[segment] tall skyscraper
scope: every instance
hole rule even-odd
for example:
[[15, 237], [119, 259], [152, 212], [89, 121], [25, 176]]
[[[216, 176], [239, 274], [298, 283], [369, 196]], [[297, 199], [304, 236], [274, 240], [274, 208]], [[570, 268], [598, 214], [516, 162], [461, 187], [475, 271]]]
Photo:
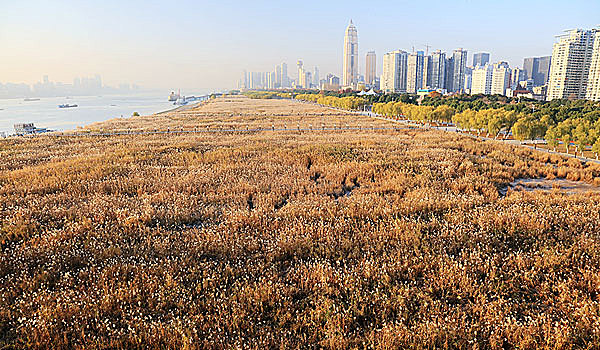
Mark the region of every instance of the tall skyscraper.
[[467, 62], [467, 51], [460, 48], [453, 51], [452, 73], [452, 92], [462, 93], [464, 90], [465, 73]]
[[352, 19], [345, 32], [344, 42], [343, 69], [343, 86], [351, 86], [355, 85], [358, 81], [358, 41], [357, 30], [352, 21]]
[[551, 56], [538, 57], [538, 64], [537, 69], [534, 73], [532, 78], [535, 86], [542, 86], [547, 84], [550, 72], [551, 62]]
[[287, 65], [286, 63], [282, 63], [281, 66], [281, 83], [283, 88], [287, 88], [290, 86], [288, 74], [287, 69]]
[[492, 81], [491, 92], [489, 93], [494, 94], [505, 95], [506, 89], [510, 88], [510, 81], [511, 71], [507, 62], [500, 62], [493, 65]]
[[594, 40], [599, 29], [586, 30], [574, 29], [562, 35], [558, 36], [558, 41], [553, 46], [550, 75], [547, 93], [547, 100], [567, 98], [581, 99], [586, 97], [588, 81], [592, 58]]
[[313, 86], [317, 87], [318, 88], [320, 84], [319, 70], [318, 67], [315, 67], [314, 69], [314, 73], [312, 77]]
[[478, 66], [473, 70], [472, 74], [471, 95], [482, 94], [487, 95], [491, 94], [492, 88], [493, 67], [488, 64], [482, 66]]
[[588, 87], [586, 95], [587, 99], [595, 101], [600, 101], [600, 30], [596, 35], [594, 42], [593, 49], [592, 58], [588, 80]]
[[306, 83], [305, 78], [306, 77], [305, 72], [303, 66], [303, 62], [302, 60], [298, 60], [297, 62], [298, 76], [297, 87], [301, 88], [305, 88], [306, 87]]
[[279, 65], [276, 66], [275, 75], [276, 73], [275, 80], [275, 84], [276, 88], [280, 88], [282, 87], [282, 83], [281, 66]]
[[365, 81], [367, 85], [373, 85], [374, 82], [376, 77], [376, 53], [373, 51], [369, 51], [366, 55]]
[[446, 65], [446, 54], [438, 50], [432, 54], [431, 59], [431, 72], [430, 87], [434, 89], [445, 89]]
[[546, 84], [548, 80], [550, 70], [551, 62], [551, 56], [546, 56], [542, 57], [532, 57], [524, 59], [523, 69], [524, 75], [523, 80], [533, 79], [535, 86], [541, 86]]
[[446, 59], [445, 80], [445, 89], [449, 92], [453, 92], [454, 80], [454, 56], [452, 55]]
[[475, 67], [484, 66], [489, 63], [490, 59], [490, 55], [489, 53], [485, 53], [481, 52], [483, 53], [475, 53], [473, 56], [473, 61], [472, 66]]
[[423, 85], [424, 52], [419, 50], [417, 53], [412, 53], [408, 55], [407, 64], [407, 75], [406, 92], [416, 94], [419, 89], [422, 89]]
[[383, 73], [381, 79], [381, 89], [387, 92], [398, 93], [402, 93], [406, 92], [407, 70], [407, 62], [408, 54], [404, 51], [399, 50], [387, 53], [383, 56]]
[[312, 86], [312, 76], [311, 72], [307, 71], [305, 71], [304, 76], [302, 83], [303, 88], [308, 89], [310, 89]]

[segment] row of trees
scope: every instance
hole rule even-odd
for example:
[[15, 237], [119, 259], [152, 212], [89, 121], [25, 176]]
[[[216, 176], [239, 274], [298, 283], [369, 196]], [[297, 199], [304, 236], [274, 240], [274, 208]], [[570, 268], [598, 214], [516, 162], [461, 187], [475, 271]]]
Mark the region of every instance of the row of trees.
[[569, 148], [572, 142], [575, 146], [575, 153], [582, 152], [590, 147], [595, 154], [600, 153], [600, 118], [594, 121], [586, 118], [569, 118], [557, 123], [549, 114], [541, 116], [502, 109], [487, 109], [476, 111], [470, 109], [452, 116], [452, 120], [457, 127], [468, 131], [486, 132], [488, 136], [498, 137], [501, 132], [507, 134], [510, 130], [516, 140], [529, 140], [544, 139], [555, 150], [562, 140], [565, 144], [567, 153], [571, 152]]
[[576, 148], [575, 152], [582, 151], [588, 146], [591, 146], [592, 150], [596, 155], [597, 159], [600, 152], [600, 118], [594, 122], [584, 118], [570, 118], [550, 127], [549, 127], [545, 135], [546, 140], [550, 146], [554, 147], [558, 146], [560, 139], [564, 142], [567, 148], [567, 152], [569, 152], [569, 145], [572, 141], [575, 144]]
[[[521, 119], [526, 118], [525, 114], [514, 111], [509, 111], [502, 109], [488, 109], [476, 110], [468, 109], [464, 111], [456, 114], [452, 118], [453, 123], [459, 128], [470, 131], [476, 130], [478, 133], [487, 132], [487, 136], [491, 135], [497, 137], [501, 131], [510, 131], [515, 123]], [[519, 125], [523, 125], [526, 121], [522, 121]], [[525, 136], [523, 132], [519, 134]]]
[[436, 107], [432, 106], [420, 106], [408, 103], [398, 102], [389, 102], [387, 103], [377, 103], [373, 104], [372, 110], [374, 113], [388, 117], [396, 117], [403, 116], [411, 120], [423, 122], [440, 122], [447, 123], [451, 121], [452, 117], [455, 113], [454, 109], [446, 105], [441, 105]]
[[327, 96], [319, 94], [299, 94], [294, 97], [298, 100], [316, 103], [322, 105], [343, 109], [350, 110], [358, 110], [368, 104], [368, 100], [360, 97], [353, 96], [339, 97], [331, 96]]
[[242, 93], [245, 96], [254, 99], [289, 99], [293, 98], [293, 94], [291, 93], [285, 92], [263, 91], [247, 91]]

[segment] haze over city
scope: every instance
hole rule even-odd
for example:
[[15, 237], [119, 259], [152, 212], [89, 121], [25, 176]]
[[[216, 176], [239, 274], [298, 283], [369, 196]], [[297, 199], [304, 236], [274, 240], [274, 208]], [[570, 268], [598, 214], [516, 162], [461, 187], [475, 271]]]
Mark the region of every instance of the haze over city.
[[411, 50], [439, 49], [449, 52], [461, 46], [469, 51], [469, 63], [473, 52], [490, 52], [492, 61], [504, 60], [515, 66], [521, 66], [524, 57], [551, 55], [554, 36], [570, 28], [590, 28], [598, 25], [600, 3], [596, 1], [509, 1], [501, 2], [491, 1], [366, 2], [330, 1], [326, 2], [308, 1], [297, 3], [227, 1], [215, 2], [112, 1], [96, 2], [64, 1], [36, 1], [4, 2], [0, 7], [0, 83], [8, 82], [34, 84], [47, 75], [54, 81], [71, 83], [75, 77], [100, 75], [104, 83], [111, 86], [129, 83], [152, 89], [229, 89], [235, 87], [243, 70], [267, 71], [284, 60], [291, 68], [299, 58], [309, 67], [318, 66], [322, 73], [342, 74], [342, 50], [344, 29], [351, 18], [359, 31], [360, 72], [364, 70], [364, 55], [373, 49], [377, 54], [379, 75], [382, 54], [396, 49]]

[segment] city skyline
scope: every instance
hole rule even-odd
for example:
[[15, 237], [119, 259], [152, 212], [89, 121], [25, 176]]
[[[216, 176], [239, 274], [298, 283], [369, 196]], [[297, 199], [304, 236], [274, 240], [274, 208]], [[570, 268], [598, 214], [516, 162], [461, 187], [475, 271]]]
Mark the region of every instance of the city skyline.
[[[364, 58], [368, 51], [375, 51], [378, 56], [397, 49], [424, 51], [428, 45], [431, 52], [439, 49], [447, 53], [460, 46], [471, 52], [490, 52], [493, 57], [509, 62], [511, 66], [520, 66], [524, 57], [550, 56], [554, 36], [568, 28], [590, 28], [596, 26], [600, 4], [590, 1], [575, 1], [565, 4], [559, 1], [525, 3], [510, 1], [499, 4], [476, 4], [471, 1], [452, 3], [434, 1], [430, 4], [374, 2], [370, 3], [354, 2], [348, 6], [340, 1], [318, 3], [319, 12], [308, 11], [317, 3], [308, 2], [301, 7], [260, 1], [252, 3], [234, 2], [199, 4], [183, 1], [174, 6], [163, 6], [158, 2], [124, 2], [108, 1], [102, 4], [87, 4], [71, 1], [57, 1], [50, 4], [40, 1], [0, 4], [0, 32], [11, 34], [0, 36], [0, 43], [4, 49], [0, 55], [4, 64], [0, 69], [0, 81], [33, 84], [46, 74], [58, 81], [70, 81], [73, 76], [101, 74], [109, 85], [116, 85], [121, 81], [131, 81], [148, 88], [232, 88], [236, 83], [243, 68], [264, 72], [282, 61], [293, 63], [300, 57], [319, 66], [320, 70], [341, 76], [343, 38], [339, 30], [352, 19], [360, 31], [359, 72], [365, 71]], [[533, 12], [537, 18], [552, 19], [527, 27], [526, 23]], [[282, 15], [265, 22], [264, 15], [276, 10]], [[293, 24], [300, 18], [307, 18], [303, 25]], [[398, 8], [408, 15], [398, 17]], [[376, 73], [381, 74], [381, 58]], [[437, 9], [436, 13], [430, 13], [431, 6]], [[187, 52], [183, 56], [174, 52]], [[512, 11], [516, 5], [520, 11]], [[374, 10], [377, 16], [370, 15]]]
[[[600, 100], [600, 34], [600, 28], [567, 30], [564, 34], [555, 36], [558, 41], [553, 44], [552, 56], [532, 57], [524, 57], [522, 67], [511, 67], [507, 61], [490, 62], [490, 54], [482, 52], [472, 54], [471, 66], [467, 65], [469, 55], [467, 50], [460, 48], [454, 50], [449, 58], [445, 58], [445, 54], [438, 50], [431, 55], [422, 51], [407, 52], [400, 49], [386, 53], [383, 57], [383, 73], [379, 79], [376, 75], [376, 54], [373, 50], [366, 53], [365, 75], [359, 75], [357, 51], [358, 43], [356, 28], [351, 20], [345, 31], [343, 53], [343, 84], [332, 84], [331, 79], [334, 74], [328, 73], [327, 79], [319, 80], [319, 69], [315, 66], [314, 76], [304, 68], [302, 59], [297, 61], [298, 77], [290, 86], [295, 89], [350, 90], [382, 89], [384, 93], [402, 93], [422, 95], [434, 92], [440, 94], [502, 95], [509, 97], [523, 97], [539, 100], [568, 99], [579, 99]], [[253, 72], [249, 74], [244, 71], [244, 76], [238, 85], [243, 89], [266, 89], [287, 88], [274, 79], [280, 69], [278, 65], [275, 72]], [[258, 84], [253, 84], [255, 75], [260, 77]], [[252, 76], [249, 84], [248, 76]]]
[[53, 81], [49, 75], [45, 75], [38, 81], [33, 84], [0, 81], [0, 98], [44, 97], [74, 96], [93, 95], [103, 93], [124, 93], [144, 91], [150, 91], [145, 89], [134, 83], [130, 83], [122, 82], [114, 86], [111, 86], [104, 83], [100, 75], [96, 74], [92, 76], [81, 76], [73, 77], [72, 82], [57, 81]]

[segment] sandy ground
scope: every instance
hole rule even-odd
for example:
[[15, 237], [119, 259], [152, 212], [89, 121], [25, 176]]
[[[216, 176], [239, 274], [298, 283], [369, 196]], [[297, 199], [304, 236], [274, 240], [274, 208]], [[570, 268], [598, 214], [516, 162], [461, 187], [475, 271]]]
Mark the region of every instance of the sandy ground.
[[117, 118], [89, 125], [84, 129], [89, 131], [118, 130], [155, 130], [178, 129], [231, 128], [240, 129], [261, 127], [266, 128], [295, 128], [299, 126], [303, 128], [313, 127], [317, 128], [323, 125], [327, 127], [348, 127], [394, 126], [393, 122], [378, 120], [368, 117], [292, 100], [258, 99], [252, 99], [242, 96], [227, 96], [208, 101], [193, 108], [152, 115], [127, 118]]

